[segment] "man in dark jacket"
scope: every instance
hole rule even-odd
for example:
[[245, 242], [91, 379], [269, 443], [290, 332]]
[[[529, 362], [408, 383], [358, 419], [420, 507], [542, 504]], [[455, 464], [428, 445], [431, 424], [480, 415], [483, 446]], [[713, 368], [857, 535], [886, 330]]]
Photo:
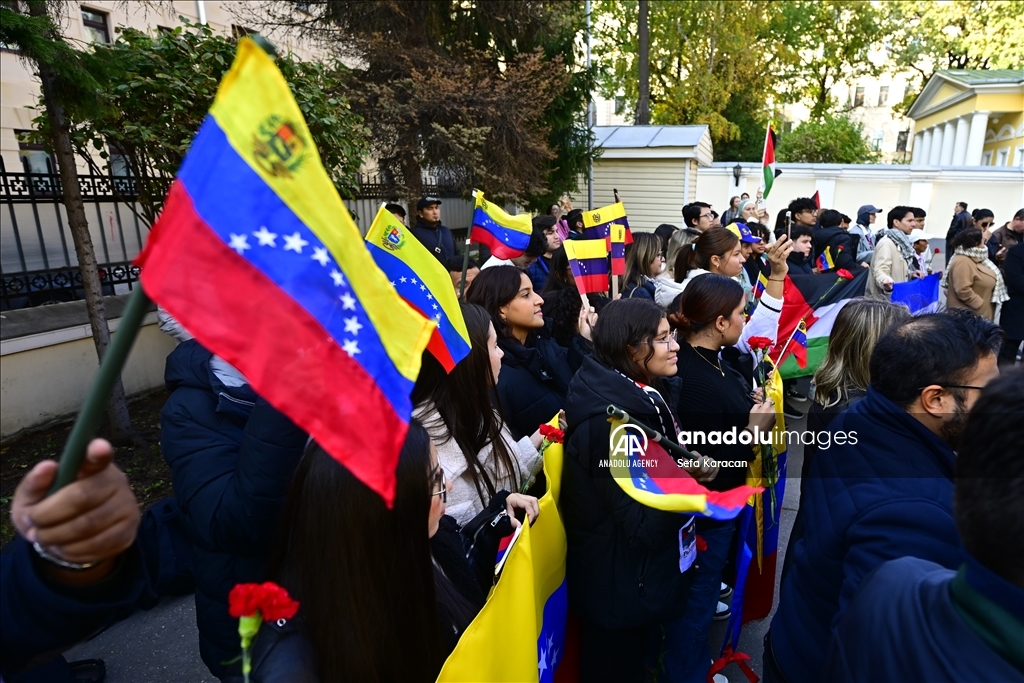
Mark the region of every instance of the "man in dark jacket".
[[[814, 231], [812, 241], [814, 265], [823, 271], [828, 270], [845, 269], [855, 274], [860, 267], [856, 259], [855, 249], [851, 237], [847, 231], [840, 227], [842, 215], [839, 211], [829, 209], [821, 212], [819, 219], [820, 227]], [[834, 264], [834, 268], [822, 269], [820, 258], [827, 248]]]
[[967, 210], [968, 206], [966, 202], [956, 202], [954, 210], [954, 215], [945, 238], [945, 257], [947, 264], [952, 257], [953, 251], [950, 247], [953, 238], [962, 231], [973, 226], [973, 217]]
[[443, 264], [458, 254], [451, 231], [441, 223], [441, 200], [434, 197], [427, 196], [418, 200], [416, 207], [417, 219], [411, 230], [413, 235]]
[[787, 258], [790, 273], [797, 274], [812, 274], [814, 265], [811, 257], [813, 236], [811, 228], [801, 225], [792, 225], [790, 233], [791, 238], [794, 244], [793, 250]]
[[1002, 266], [1007, 251], [1017, 244], [1024, 242], [1024, 207], [1015, 213], [1012, 219], [993, 232], [987, 244], [990, 259], [997, 265]]
[[821, 448], [810, 469], [801, 507], [806, 513], [804, 535], [789, 552], [794, 553], [793, 564], [782, 585], [778, 607], [765, 643], [764, 680], [809, 683], [820, 681], [832, 625], [840, 618], [865, 577], [886, 561], [911, 555], [953, 569], [963, 561], [952, 514], [954, 451], [961, 441], [966, 414], [987, 382], [998, 375], [996, 356], [1002, 334], [995, 325], [965, 310], [914, 317], [886, 333], [877, 343], [870, 360], [871, 385], [865, 398], [833, 420], [828, 430], [832, 435], [831, 448]]
[[1017, 353], [1024, 340], [1024, 241], [1012, 247], [1007, 251], [1003, 264], [1003, 274], [1005, 286], [1011, 298], [1002, 305], [999, 323], [1008, 336], [1001, 350], [999, 361], [1001, 365], [1013, 365], [1016, 361]]
[[213, 674], [220, 678], [240, 670], [236, 659], [240, 651], [237, 623], [228, 613], [228, 593], [236, 583], [261, 581], [286, 492], [307, 440], [306, 434], [252, 391], [243, 378], [222, 362], [193, 340], [181, 344], [168, 356], [165, 377], [170, 394], [162, 414], [162, 452], [172, 471], [175, 496], [184, 515], [184, 525], [195, 554], [196, 608], [202, 658]]
[[1024, 370], [1005, 374], [987, 385], [972, 409], [965, 428], [970, 437], [957, 453], [954, 516], [959, 535], [967, 554], [958, 572], [923, 559], [907, 557], [887, 563], [868, 578], [835, 629], [832, 647], [822, 679], [837, 683], [868, 681], [882, 683], [918, 680], [939, 683], [969, 681], [1024, 681], [1024, 498], [1020, 494], [1020, 483], [1024, 478], [1024, 460], [1018, 456], [1024, 437]]

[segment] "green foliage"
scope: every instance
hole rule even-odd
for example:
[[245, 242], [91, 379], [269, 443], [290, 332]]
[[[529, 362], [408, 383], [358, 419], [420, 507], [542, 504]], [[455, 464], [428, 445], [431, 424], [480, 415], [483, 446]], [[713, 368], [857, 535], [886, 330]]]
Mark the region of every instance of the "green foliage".
[[870, 145], [863, 133], [862, 123], [851, 121], [847, 116], [827, 114], [820, 119], [807, 121], [799, 125], [791, 132], [781, 137], [776, 154], [777, 162], [854, 164], [875, 163], [880, 159], [878, 153], [871, 149]]
[[934, 2], [930, 0], [888, 0], [883, 6], [890, 18], [891, 33], [888, 37], [889, 51], [893, 70], [912, 70], [917, 76], [897, 111], [906, 111], [920, 92], [927, 80], [939, 69], [981, 69], [1020, 68], [1024, 61], [1024, 0], [950, 0], [946, 2]]
[[[90, 148], [109, 164], [108, 147], [117, 149], [127, 162], [132, 175], [142, 180], [142, 218], [152, 224], [160, 208], [167, 180], [177, 171], [214, 98], [221, 78], [234, 60], [235, 40], [214, 34], [208, 26], [188, 25], [152, 36], [134, 29], [122, 29], [115, 43], [94, 45], [89, 57], [106, 65], [97, 78], [98, 107], [78, 99], [67, 104], [73, 139], [82, 156], [91, 162]], [[276, 60], [304, 114], [320, 156], [341, 194], [351, 196], [356, 187], [356, 175], [367, 147], [367, 132], [360, 117], [352, 113], [345, 95], [343, 67], [337, 64], [302, 62], [291, 55], [281, 55]], [[45, 115], [35, 120], [42, 137], [47, 136]]]

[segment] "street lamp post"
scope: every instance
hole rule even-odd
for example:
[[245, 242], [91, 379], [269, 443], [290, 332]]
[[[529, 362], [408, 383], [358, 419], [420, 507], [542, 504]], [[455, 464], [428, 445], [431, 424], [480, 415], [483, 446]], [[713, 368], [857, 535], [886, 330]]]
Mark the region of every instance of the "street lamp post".
[[735, 182], [738, 189], [739, 183], [742, 173], [742, 167], [738, 162], [732, 169]]

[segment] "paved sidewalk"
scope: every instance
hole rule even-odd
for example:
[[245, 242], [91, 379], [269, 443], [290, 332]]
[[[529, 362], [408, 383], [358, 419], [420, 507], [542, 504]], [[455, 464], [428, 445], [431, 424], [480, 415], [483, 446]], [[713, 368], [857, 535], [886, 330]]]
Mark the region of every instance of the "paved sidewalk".
[[[199, 657], [197, 631], [195, 623], [194, 597], [190, 595], [164, 601], [152, 610], [138, 612], [111, 627], [88, 642], [79, 645], [66, 653], [68, 661], [91, 658], [102, 658], [108, 667], [107, 683], [217, 683]], [[799, 479], [789, 479], [783, 504], [776, 590], [776, 605], [778, 598], [778, 580], [795, 518], [799, 497]], [[761, 673], [762, 641], [770, 623], [770, 618], [746, 624], [740, 639], [740, 651], [752, 656], [751, 667]], [[716, 655], [724, 638], [726, 621], [714, 623], [710, 633], [711, 652]], [[802, 462], [802, 446], [790, 448], [788, 473], [800, 474]], [[737, 666], [731, 665], [723, 672], [731, 683], [749, 683]], [[792, 428], [804, 428], [806, 418], [792, 423]], [[797, 404], [805, 412], [810, 403]]]

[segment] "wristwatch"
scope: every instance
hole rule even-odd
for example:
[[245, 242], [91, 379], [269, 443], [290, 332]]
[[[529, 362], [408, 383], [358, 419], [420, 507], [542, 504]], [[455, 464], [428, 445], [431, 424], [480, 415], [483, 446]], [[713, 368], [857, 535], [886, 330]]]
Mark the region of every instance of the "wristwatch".
[[94, 567], [101, 562], [77, 563], [69, 562], [49, 552], [41, 545], [37, 542], [33, 542], [32, 547], [40, 558], [70, 571], [83, 571]]

